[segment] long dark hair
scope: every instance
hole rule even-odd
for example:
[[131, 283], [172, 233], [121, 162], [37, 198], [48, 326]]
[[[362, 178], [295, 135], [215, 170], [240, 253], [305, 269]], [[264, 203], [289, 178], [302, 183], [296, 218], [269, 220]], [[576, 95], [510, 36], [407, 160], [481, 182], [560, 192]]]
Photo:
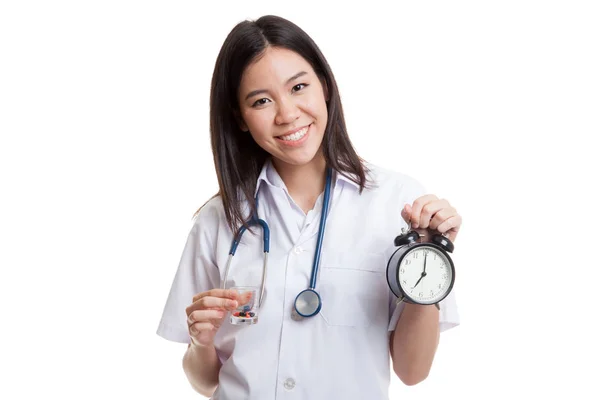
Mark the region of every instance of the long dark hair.
[[219, 189], [229, 227], [234, 232], [245, 223], [249, 215], [244, 215], [243, 201], [248, 202], [250, 214], [255, 212], [254, 195], [259, 174], [265, 162], [270, 155], [255, 142], [250, 134], [241, 130], [237, 119], [240, 115], [238, 99], [238, 92], [244, 70], [250, 63], [263, 54], [269, 46], [283, 48], [296, 52], [308, 62], [326, 87], [328, 120], [323, 139], [322, 147], [327, 166], [332, 168], [358, 184], [361, 192], [367, 184], [366, 169], [362, 159], [357, 155], [348, 136], [339, 92], [334, 76], [324, 56], [309, 35], [296, 25], [285, 19], [277, 16], [267, 15], [255, 21], [244, 21], [237, 24], [228, 35], [217, 58], [212, 78], [210, 98], [210, 127], [212, 148]]

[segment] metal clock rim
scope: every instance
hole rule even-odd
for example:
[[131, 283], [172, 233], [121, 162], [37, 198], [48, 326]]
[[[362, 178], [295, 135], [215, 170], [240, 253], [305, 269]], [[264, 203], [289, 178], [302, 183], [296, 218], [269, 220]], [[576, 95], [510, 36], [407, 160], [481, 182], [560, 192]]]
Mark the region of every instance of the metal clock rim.
[[[451, 292], [455, 282], [456, 274], [454, 264], [452, 259], [442, 247], [434, 243], [427, 242], [425, 243], [414, 243], [413, 245], [400, 247], [395, 251], [390, 258], [390, 261], [397, 251], [406, 250], [405, 254], [400, 256], [399, 265], [408, 252], [420, 247], [431, 247], [442, 252], [446, 257], [449, 262], [452, 273], [452, 276], [450, 284], [443, 297], [438, 300], [429, 302], [417, 301], [409, 295], [403, 290], [397, 273], [394, 278], [403, 298], [408, 300], [412, 303], [422, 305], [431, 305], [436, 304], [444, 300]], [[388, 261], [387, 271], [385, 272], [389, 273], [390, 262]], [[393, 291], [388, 280], [388, 285], [393, 293]]]

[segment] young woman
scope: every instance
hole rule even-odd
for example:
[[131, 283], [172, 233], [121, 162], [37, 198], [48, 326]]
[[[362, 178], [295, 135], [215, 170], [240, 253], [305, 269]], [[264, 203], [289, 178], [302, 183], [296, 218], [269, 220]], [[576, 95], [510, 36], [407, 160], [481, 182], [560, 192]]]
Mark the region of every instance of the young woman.
[[[266, 16], [254, 21], [245, 21], [235, 26], [225, 41], [217, 59], [212, 80], [210, 108], [210, 128], [219, 192], [199, 210], [177, 270], [157, 333], [166, 339], [189, 344], [183, 359], [183, 368], [190, 382], [199, 393], [217, 399], [388, 399], [390, 355], [394, 373], [408, 386], [426, 379], [435, 355], [440, 332], [460, 323], [453, 291], [438, 306], [398, 304], [386, 281], [386, 263], [394, 250], [393, 239], [407, 223], [424, 235], [441, 232], [454, 242], [461, 225], [461, 217], [448, 202], [426, 192], [414, 178], [363, 161], [354, 150], [347, 132], [337, 85], [327, 61], [311, 38], [296, 25], [280, 17]], [[230, 312], [248, 301], [233, 286], [262, 284], [264, 260], [262, 231], [260, 225], [245, 225], [253, 215], [267, 222], [270, 233], [270, 248], [257, 324], [245, 326], [229, 323]], [[321, 300], [319, 312], [309, 317], [294, 307], [297, 295], [312, 286]], [[232, 242], [241, 226], [248, 226], [229, 265]], [[318, 265], [314, 283], [312, 275], [314, 263]]]

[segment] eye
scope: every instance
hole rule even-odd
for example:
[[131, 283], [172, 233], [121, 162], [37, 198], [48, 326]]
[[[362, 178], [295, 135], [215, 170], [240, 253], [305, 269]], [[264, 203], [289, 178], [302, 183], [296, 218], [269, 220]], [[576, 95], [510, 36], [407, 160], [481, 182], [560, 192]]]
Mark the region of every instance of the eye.
[[252, 104], [252, 107], [255, 107], [266, 104], [268, 102], [270, 102], [270, 100], [266, 98], [262, 98], [256, 101]]
[[303, 89], [303, 88], [308, 86], [307, 84], [301, 83], [296, 85], [292, 88], [292, 92], [295, 92], [300, 90]]

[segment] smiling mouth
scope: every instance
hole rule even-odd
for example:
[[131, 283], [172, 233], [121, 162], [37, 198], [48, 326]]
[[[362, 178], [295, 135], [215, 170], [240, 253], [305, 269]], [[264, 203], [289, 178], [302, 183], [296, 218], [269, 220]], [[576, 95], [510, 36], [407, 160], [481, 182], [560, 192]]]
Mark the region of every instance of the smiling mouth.
[[299, 130], [294, 133], [289, 135], [280, 136], [276, 137], [284, 141], [297, 141], [304, 137], [307, 133], [309, 129], [310, 125], [307, 126]]

